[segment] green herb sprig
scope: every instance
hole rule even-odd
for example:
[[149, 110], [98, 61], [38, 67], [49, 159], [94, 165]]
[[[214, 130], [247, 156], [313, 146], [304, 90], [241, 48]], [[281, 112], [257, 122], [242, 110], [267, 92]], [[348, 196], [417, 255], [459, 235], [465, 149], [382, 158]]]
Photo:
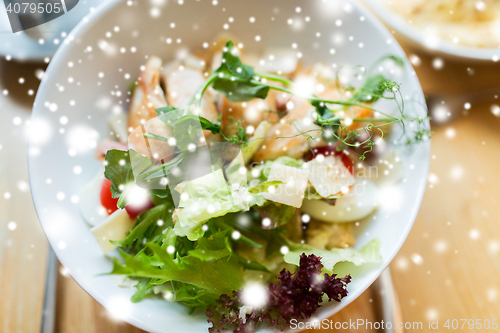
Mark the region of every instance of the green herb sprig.
[[[400, 67], [404, 66], [404, 62], [401, 58], [391, 55], [383, 57], [367, 72], [368, 76], [360, 88], [346, 87], [342, 86], [337, 74], [337, 86], [344, 91], [354, 91], [351, 97], [346, 100], [333, 100], [323, 99], [316, 96], [304, 96], [294, 90], [294, 83], [286, 78], [277, 75], [266, 73], [255, 73], [251, 66], [243, 64], [231, 39], [224, 46], [221, 66], [211, 74], [192, 100], [196, 108], [200, 108], [202, 96], [209, 86], [222, 93], [231, 101], [243, 102], [256, 98], [266, 99], [269, 90], [276, 90], [305, 99], [315, 107], [317, 116], [315, 122], [321, 129], [300, 133], [299, 135], [315, 132], [319, 133], [315, 137], [309, 136], [312, 140], [321, 137], [328, 143], [340, 142], [338, 150], [348, 147], [361, 147], [365, 149], [359, 159], [364, 160], [367, 153], [371, 152], [376, 144], [375, 139], [375, 134], [379, 133], [382, 140], [386, 133], [385, 129], [394, 124], [400, 124], [403, 129], [403, 136], [406, 132], [406, 123], [417, 123], [417, 128], [414, 138], [406, 140], [409, 145], [429, 139], [431, 132], [426, 127], [425, 121], [428, 117], [411, 117], [404, 112], [404, 101], [399, 84], [393, 81], [388, 80], [381, 74], [370, 75], [374, 66], [384, 60], [389, 59], [395, 62]], [[380, 99], [394, 100], [399, 111], [397, 115], [391, 115], [375, 108], [370, 105]], [[366, 108], [376, 113], [379, 117], [354, 119], [354, 107]], [[350, 125], [354, 122], [367, 124], [351, 130]], [[360, 142], [356, 141], [364, 131], [368, 138]], [[284, 87], [271, 84], [269, 82], [280, 82]], [[341, 116], [341, 112], [348, 113], [351, 117]], [[330, 107], [337, 104], [338, 108]], [[237, 143], [245, 142], [241, 140]]]

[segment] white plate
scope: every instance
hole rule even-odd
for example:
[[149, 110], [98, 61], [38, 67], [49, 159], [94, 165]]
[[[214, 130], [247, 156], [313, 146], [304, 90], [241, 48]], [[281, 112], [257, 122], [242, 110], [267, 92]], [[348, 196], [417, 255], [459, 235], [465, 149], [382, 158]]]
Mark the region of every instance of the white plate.
[[[136, 77], [147, 55], [157, 54], [167, 61], [182, 49], [200, 47], [221, 32], [225, 32], [224, 23], [229, 25], [228, 31], [241, 39], [245, 49], [259, 51], [268, 46], [292, 47], [297, 42], [296, 52], [301, 52], [303, 61], [309, 64], [318, 61], [345, 66], [370, 65], [381, 56], [390, 53], [404, 57], [404, 53], [392, 36], [371, 14], [352, 1], [292, 0], [242, 1], [238, 0], [196, 1], [185, 0], [182, 4], [171, 0], [153, 10], [150, 2], [134, 1], [132, 7], [125, 2], [113, 1], [105, 4], [89, 17], [88, 22], [79, 24], [72, 33], [75, 42], [68, 45], [62, 45], [50, 64], [40, 86], [33, 111], [32, 130], [34, 135], [30, 143], [29, 170], [33, 198], [41, 224], [59, 259], [76, 281], [93, 297], [111, 311], [135, 326], [154, 332], [206, 332], [208, 326], [204, 314], [190, 315], [185, 307], [155, 299], [148, 299], [136, 304], [128, 302], [134, 290], [118, 288], [112, 276], [99, 276], [111, 270], [111, 260], [104, 256], [73, 202], [84, 187], [95, 175], [100, 166], [93, 156], [96, 142], [108, 136], [106, 117], [114, 111], [126, 110], [126, 94], [130, 79]], [[419, 208], [426, 184], [430, 147], [429, 143], [418, 146], [406, 155], [404, 165], [406, 178], [385, 197], [398, 207], [381, 207], [358, 239], [356, 247], [361, 247], [374, 237], [382, 241], [382, 262], [356, 278], [349, 286], [349, 296], [340, 302], [323, 306], [316, 316], [323, 318], [337, 312], [358, 297], [379, 275], [394, 257], [407, 237]], [[396, 79], [403, 84], [403, 96], [413, 96], [423, 101], [420, 85], [410, 65], [406, 64], [405, 72]], [[75, 165], [82, 168], [81, 174], [74, 174]], [[160, 11], [162, 16], [155, 18], [150, 15]], [[255, 17], [255, 23], [250, 23], [250, 17]]]
[[446, 40], [433, 38], [431, 42], [422, 30], [410, 24], [401, 16], [394, 12], [381, 0], [362, 0], [383, 22], [401, 34], [403, 38], [402, 42], [409, 43], [415, 47], [422, 48], [435, 53], [439, 53], [445, 56], [466, 60], [498, 61], [500, 58], [500, 48], [484, 48], [455, 44]]

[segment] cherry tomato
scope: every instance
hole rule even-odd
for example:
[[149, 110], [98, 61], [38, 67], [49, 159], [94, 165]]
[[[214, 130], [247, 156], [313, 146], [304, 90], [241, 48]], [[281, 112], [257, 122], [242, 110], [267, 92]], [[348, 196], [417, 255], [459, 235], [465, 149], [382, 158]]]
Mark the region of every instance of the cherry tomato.
[[148, 210], [154, 207], [154, 205], [152, 201], [148, 197], [148, 202], [143, 205], [139, 207], [131, 205], [127, 205], [125, 208], [128, 214], [132, 220], [136, 218], [139, 214], [146, 210]]
[[[107, 179], [104, 179], [101, 189], [100, 196], [101, 204], [106, 210], [109, 215], [116, 211], [118, 208], [117, 206], [118, 198], [112, 198], [111, 190], [111, 181]], [[147, 202], [140, 206], [128, 205], [125, 208], [125, 209], [132, 220], [136, 218], [142, 211], [148, 210], [154, 207], [154, 204], [148, 196]]]
[[106, 211], [109, 215], [111, 214], [119, 208], [117, 206], [118, 198], [112, 198], [111, 189], [111, 181], [105, 178], [102, 184], [100, 194], [100, 198], [101, 204], [106, 210]]
[[329, 156], [333, 154], [335, 156], [340, 156], [342, 162], [352, 175], [354, 175], [354, 164], [350, 157], [342, 150], [341, 151], [337, 151], [336, 146], [324, 146], [326, 147], [316, 148], [314, 149], [314, 153], [309, 156], [309, 160], [311, 160], [320, 154], [326, 156], [324, 157]]

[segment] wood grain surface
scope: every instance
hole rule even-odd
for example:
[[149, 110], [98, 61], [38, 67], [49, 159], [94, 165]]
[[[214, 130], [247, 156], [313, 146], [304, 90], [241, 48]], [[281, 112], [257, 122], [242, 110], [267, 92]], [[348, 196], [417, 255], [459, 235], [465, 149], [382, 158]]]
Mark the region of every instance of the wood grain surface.
[[[428, 187], [414, 227], [402, 249], [391, 265], [394, 283], [400, 300], [404, 322], [425, 322], [438, 319], [441, 325], [448, 319], [500, 319], [500, 176], [500, 119], [492, 114], [491, 105], [500, 101], [491, 96], [491, 101], [473, 105], [468, 112], [451, 123], [433, 126], [432, 159]], [[33, 97], [28, 94], [28, 89], [35, 89], [38, 83], [34, 71], [44, 66], [0, 61], [0, 91], [8, 89], [9, 95], [0, 94], [0, 332], [39, 332], [41, 320], [47, 252], [47, 243], [36, 217], [29, 193], [26, 164], [26, 139], [21, 126], [15, 125], [20, 120], [23, 124], [28, 118]], [[57, 302], [57, 332], [142, 332], [128, 324], [115, 320], [96, 302], [60, 269]], [[368, 291], [331, 319], [338, 321], [361, 318], [374, 321], [375, 317], [369, 292]], [[436, 84], [428, 75], [422, 75], [425, 92], [431, 94]], [[432, 58], [421, 55], [422, 67], [431, 66]], [[489, 332], [493, 330], [469, 329], [455, 332]], [[447, 70], [453, 72], [453, 65], [445, 63]], [[27, 80], [24, 84], [17, 83], [20, 76]], [[462, 114], [464, 109], [450, 111]], [[465, 70], [457, 65], [456, 71]], [[406, 332], [419, 332], [411, 329]]]

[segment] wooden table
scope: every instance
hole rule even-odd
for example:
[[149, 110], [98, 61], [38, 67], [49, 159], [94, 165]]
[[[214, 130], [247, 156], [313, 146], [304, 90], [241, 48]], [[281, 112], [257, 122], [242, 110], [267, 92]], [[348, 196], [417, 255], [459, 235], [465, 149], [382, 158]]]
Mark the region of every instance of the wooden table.
[[[404, 322], [423, 322], [438, 319], [442, 323], [447, 319], [500, 319], [500, 206], [497, 202], [500, 197], [500, 119], [490, 112], [491, 102], [472, 106], [467, 115], [461, 116], [451, 124], [436, 126], [432, 144], [431, 176], [421, 209], [409, 238], [391, 265], [394, 282], [400, 300]], [[34, 72], [43, 65], [18, 64], [1, 60], [0, 65], [0, 92], [7, 88], [9, 95], [0, 94], [0, 241], [0, 332], [38, 332], [40, 327], [48, 246], [37, 219], [29, 193], [26, 163], [26, 141], [21, 125], [14, 125], [28, 119], [33, 97], [28, 94], [28, 89], [36, 89], [38, 82]], [[106, 311], [61, 270], [58, 287], [57, 310], [57, 332], [141, 332], [128, 324], [111, 319]], [[362, 318], [374, 321], [375, 316], [371, 307], [371, 295], [367, 292], [331, 319], [339, 321]], [[422, 74], [424, 87], [432, 92], [436, 84], [429, 75]], [[447, 65], [450, 72], [463, 70], [462, 65]], [[422, 66], [429, 66], [432, 59], [422, 56]], [[19, 77], [26, 79], [24, 85], [18, 82]], [[469, 332], [478, 332], [482, 330], [465, 330]], [[460, 113], [464, 110], [452, 110]]]

